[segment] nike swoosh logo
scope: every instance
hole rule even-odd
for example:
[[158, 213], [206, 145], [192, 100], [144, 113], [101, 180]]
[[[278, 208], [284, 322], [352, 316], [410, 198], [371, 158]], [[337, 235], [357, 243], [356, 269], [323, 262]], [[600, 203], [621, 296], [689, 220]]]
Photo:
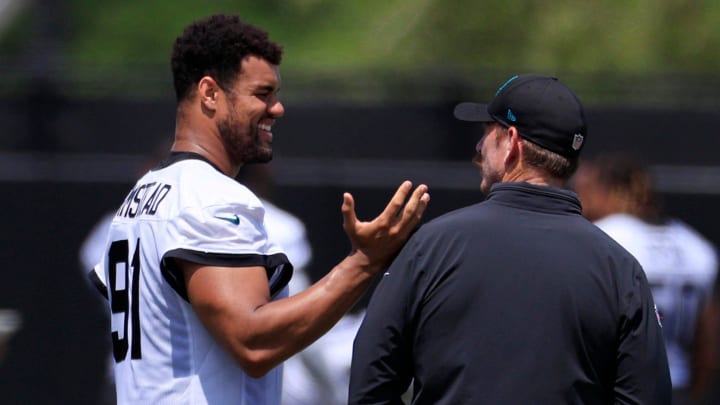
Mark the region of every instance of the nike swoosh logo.
[[215, 218], [227, 221], [235, 225], [238, 225], [240, 221], [238, 216], [236, 214], [232, 217], [219, 216], [215, 216]]

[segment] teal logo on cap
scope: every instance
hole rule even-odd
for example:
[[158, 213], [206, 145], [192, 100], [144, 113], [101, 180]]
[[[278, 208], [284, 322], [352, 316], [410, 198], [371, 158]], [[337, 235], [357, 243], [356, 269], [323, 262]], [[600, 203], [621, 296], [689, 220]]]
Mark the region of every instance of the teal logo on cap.
[[516, 116], [514, 114], [511, 109], [508, 109], [507, 114], [507, 119], [513, 122], [516, 122], [517, 120]]

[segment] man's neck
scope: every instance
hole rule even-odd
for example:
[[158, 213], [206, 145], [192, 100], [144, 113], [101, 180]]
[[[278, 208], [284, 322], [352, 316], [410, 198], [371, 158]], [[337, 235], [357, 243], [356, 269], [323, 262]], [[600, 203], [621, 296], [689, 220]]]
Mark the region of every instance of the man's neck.
[[171, 148], [172, 152], [191, 152], [196, 153], [202, 156], [212, 163], [226, 175], [234, 178], [238, 174], [240, 167], [232, 164], [223, 146], [214, 145], [214, 143], [206, 141], [208, 135], [195, 133], [188, 131], [176, 130], [175, 141]]
[[538, 170], [525, 168], [514, 170], [505, 174], [502, 180], [504, 182], [523, 182], [535, 185], [544, 186], [549, 186], [558, 188], [562, 188], [564, 184], [564, 181], [555, 177], [550, 176]]

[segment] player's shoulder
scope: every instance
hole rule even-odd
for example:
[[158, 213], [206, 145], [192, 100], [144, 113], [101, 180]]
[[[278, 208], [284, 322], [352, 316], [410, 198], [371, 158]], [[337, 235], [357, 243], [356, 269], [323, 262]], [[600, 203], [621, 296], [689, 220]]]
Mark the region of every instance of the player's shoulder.
[[698, 246], [700, 246], [704, 249], [713, 250], [714, 248], [713, 244], [697, 230], [683, 221], [676, 218], [674, 218], [669, 221], [667, 227], [679, 238], [688, 243]]
[[692, 258], [698, 264], [708, 268], [717, 269], [718, 265], [718, 256], [717, 247], [705, 237], [697, 230], [686, 223], [678, 219], [672, 219], [668, 225], [672, 232], [678, 246], [682, 246], [687, 252], [687, 256]]
[[645, 240], [654, 233], [649, 230], [648, 225], [638, 218], [627, 214], [620, 213], [607, 216], [594, 222], [594, 225], [602, 230], [606, 234], [630, 251], [634, 251], [636, 246], [641, 246], [645, 244]]
[[200, 159], [185, 159], [173, 163], [157, 171], [156, 175], [166, 181], [173, 183], [178, 190], [178, 196], [182, 201], [182, 205], [208, 206], [229, 204], [255, 207], [261, 205], [259, 199], [246, 187], [234, 179], [226, 175], [208, 162]]
[[166, 166], [154, 170], [150, 173], [156, 173], [160, 176], [173, 179], [177, 182], [189, 187], [204, 189], [232, 182], [233, 183], [238, 183], [223, 173], [217, 168], [207, 161], [199, 159], [183, 159], [171, 163]]
[[595, 225], [607, 233], [613, 233], [626, 232], [635, 233], [644, 229], [644, 222], [634, 216], [622, 213], [617, 213], [609, 215], [594, 222]]

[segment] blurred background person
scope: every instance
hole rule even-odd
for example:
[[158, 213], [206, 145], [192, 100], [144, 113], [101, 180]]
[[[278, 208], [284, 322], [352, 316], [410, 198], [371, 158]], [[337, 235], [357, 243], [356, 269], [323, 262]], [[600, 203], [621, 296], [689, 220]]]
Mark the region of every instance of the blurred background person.
[[692, 396], [698, 403], [703, 405], [720, 404], [720, 279], [716, 278], [715, 287], [709, 302], [700, 315], [693, 348], [692, 379], [691, 390]]
[[708, 305], [700, 316], [693, 353], [693, 373], [692, 390], [693, 398], [697, 399], [699, 404], [720, 404], [720, 279], [716, 278], [713, 294]]
[[11, 339], [14, 334], [18, 332], [22, 324], [22, 317], [16, 310], [5, 308], [0, 308], [0, 362], [1, 364], [9, 348]]
[[708, 240], [687, 224], [664, 213], [648, 167], [637, 158], [627, 154], [616, 153], [596, 156], [582, 162], [574, 179], [574, 188], [580, 198], [584, 215], [634, 255], [643, 267], [651, 286], [654, 300], [662, 323], [673, 387], [673, 403], [678, 404], [690, 403], [689, 392], [692, 376], [692, 354], [698, 317], [709, 301], [717, 274], [718, 260], [716, 249]]

